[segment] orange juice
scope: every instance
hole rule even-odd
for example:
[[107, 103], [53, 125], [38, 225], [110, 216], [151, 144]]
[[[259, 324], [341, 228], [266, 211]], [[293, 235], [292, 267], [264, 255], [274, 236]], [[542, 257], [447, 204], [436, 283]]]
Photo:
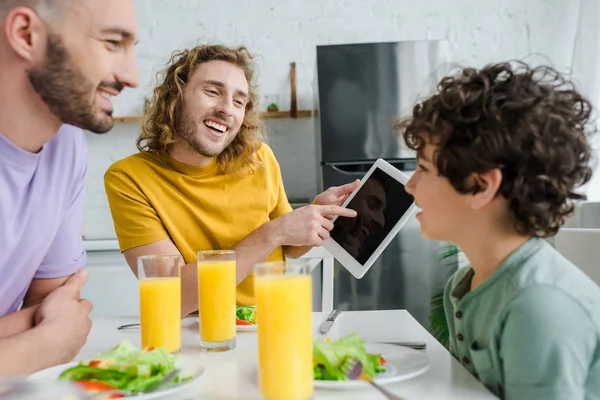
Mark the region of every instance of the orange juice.
[[235, 338], [236, 334], [236, 264], [235, 260], [228, 260], [226, 261], [203, 261], [198, 263], [198, 286], [200, 322], [200, 332], [201, 340], [205, 342], [223, 342]]
[[313, 363], [311, 323], [312, 302], [311, 275], [267, 275], [265, 276], [255, 276], [255, 290], [257, 301], [257, 322], [259, 346], [260, 381], [262, 395], [269, 400], [307, 400], [313, 396]]
[[179, 350], [181, 346], [181, 281], [179, 277], [167, 277], [163, 278], [155, 278], [143, 279], [139, 281], [140, 301], [140, 315], [142, 347], [163, 347], [166, 352], [173, 352]]

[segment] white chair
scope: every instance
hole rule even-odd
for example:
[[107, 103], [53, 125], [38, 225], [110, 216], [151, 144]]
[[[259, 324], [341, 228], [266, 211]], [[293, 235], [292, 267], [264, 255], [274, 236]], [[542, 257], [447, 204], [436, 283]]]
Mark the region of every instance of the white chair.
[[554, 239], [555, 248], [566, 258], [578, 267], [595, 282], [600, 285], [600, 229], [568, 228], [561, 228]]
[[321, 283], [322, 287], [321, 294], [321, 311], [325, 312], [329, 312], [333, 310], [334, 284], [334, 258], [324, 247], [318, 247], [312, 249], [301, 257], [297, 258], [300, 260], [308, 260], [311, 272], [315, 268], [322, 262], [322, 279]]

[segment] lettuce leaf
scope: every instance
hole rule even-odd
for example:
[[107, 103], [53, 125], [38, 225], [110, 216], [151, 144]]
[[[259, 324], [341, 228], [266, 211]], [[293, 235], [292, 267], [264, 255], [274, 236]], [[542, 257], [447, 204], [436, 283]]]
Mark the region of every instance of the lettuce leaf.
[[247, 321], [253, 324], [256, 324], [256, 311], [255, 307], [247, 306], [237, 306], [236, 309], [236, 318], [238, 319]]
[[363, 366], [364, 373], [373, 379], [377, 373], [385, 371], [379, 364], [379, 354], [368, 354], [364, 345], [365, 341], [358, 333], [352, 333], [341, 338], [335, 341], [327, 342], [320, 340], [315, 341], [313, 345], [314, 371], [314, 379], [327, 380], [347, 380], [345, 375], [351, 363], [356, 359], [360, 361]]
[[[133, 392], [142, 392], [160, 380], [175, 368], [176, 357], [168, 354], [161, 348], [146, 351], [138, 349], [129, 341], [124, 340], [111, 350], [97, 356], [92, 361], [81, 362], [76, 366], [65, 371], [60, 375], [59, 379], [72, 381], [89, 380], [99, 381], [118, 389]], [[93, 362], [98, 363], [98, 361], [106, 361], [97, 366], [89, 366]], [[179, 381], [181, 377], [176, 377], [173, 382]]]

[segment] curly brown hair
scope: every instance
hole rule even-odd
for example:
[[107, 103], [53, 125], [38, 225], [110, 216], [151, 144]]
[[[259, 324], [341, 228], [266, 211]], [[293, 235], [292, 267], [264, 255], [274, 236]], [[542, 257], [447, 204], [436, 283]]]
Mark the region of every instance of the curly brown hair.
[[263, 122], [258, 107], [258, 88], [254, 81], [255, 77], [254, 55], [250, 53], [246, 47], [231, 48], [221, 45], [199, 45], [191, 49], [174, 51], [164, 70], [157, 74], [158, 86], [154, 89], [152, 98], [145, 109], [141, 132], [137, 140], [137, 146], [140, 151], [161, 152], [166, 151], [175, 140], [177, 136], [176, 128], [178, 119], [183, 114], [184, 100], [184, 90], [190, 76], [201, 63], [215, 60], [226, 61], [242, 69], [248, 82], [249, 90], [249, 98], [245, 108], [245, 116], [238, 133], [230, 145], [217, 156], [217, 162], [220, 172], [230, 174], [237, 173], [243, 170], [252, 171], [261, 164], [255, 154], [263, 141]]
[[502, 173], [502, 181], [498, 191], [507, 201], [517, 231], [530, 236], [547, 237], [554, 235], [574, 209], [574, 201], [587, 199], [585, 195], [575, 192], [575, 188], [588, 182], [592, 173], [589, 137], [597, 131], [591, 118], [592, 106], [559, 72], [548, 66], [530, 67], [522, 62], [507, 62], [487, 66], [479, 70], [468, 68], [456, 75], [443, 78], [438, 85], [436, 93], [413, 108], [412, 116], [396, 123], [393, 129], [403, 137], [407, 146], [419, 154], [427, 143], [436, 145], [433, 161], [440, 175], [447, 178], [453, 187], [461, 194], [478, 193], [482, 188], [480, 182], [470, 177], [498, 168]]

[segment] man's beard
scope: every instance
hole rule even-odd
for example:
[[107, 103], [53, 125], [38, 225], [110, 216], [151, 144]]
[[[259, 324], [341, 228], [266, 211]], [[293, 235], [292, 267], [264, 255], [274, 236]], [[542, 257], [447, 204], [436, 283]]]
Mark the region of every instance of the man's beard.
[[[236, 135], [231, 135], [223, 145], [219, 148], [212, 148], [202, 143], [197, 137], [197, 120], [188, 111], [184, 104], [177, 119], [177, 135], [184, 140], [190, 149], [205, 157], [216, 157], [222, 153], [231, 143], [234, 139]], [[224, 119], [220, 116], [214, 115], [215, 118], [222, 120]], [[210, 116], [205, 117], [209, 118]]]
[[[54, 115], [64, 123], [70, 124], [96, 133], [104, 133], [110, 130], [114, 123], [112, 112], [103, 111], [104, 115], [100, 115], [95, 111], [96, 106], [94, 101], [97, 88], [87, 80], [80, 70], [74, 65], [68, 52], [59, 36], [55, 34], [49, 34], [46, 55], [47, 59], [43, 64], [32, 68], [27, 72], [30, 83]], [[123, 90], [123, 85], [118, 82], [101, 82], [100, 87], [111, 88], [118, 91]]]

